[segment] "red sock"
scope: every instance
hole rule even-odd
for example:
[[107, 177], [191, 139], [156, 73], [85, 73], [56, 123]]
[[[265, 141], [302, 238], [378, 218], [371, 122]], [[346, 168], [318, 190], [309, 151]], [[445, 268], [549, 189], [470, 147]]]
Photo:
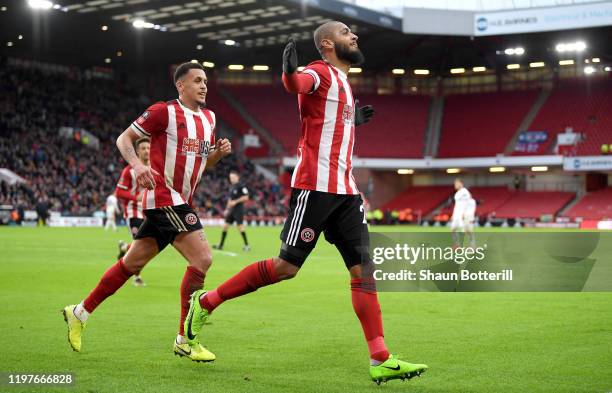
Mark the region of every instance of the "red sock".
[[260, 261], [247, 266], [238, 273], [212, 291], [206, 292], [208, 293], [199, 300], [202, 307], [211, 312], [224, 301], [255, 291], [259, 288], [265, 286], [275, 283], [279, 281], [274, 268], [273, 259]]
[[181, 305], [181, 309], [179, 329], [179, 334], [184, 335], [183, 325], [189, 309], [189, 302], [191, 294], [197, 290], [202, 289], [205, 276], [203, 272], [192, 266], [188, 266], [186, 270], [180, 287]]
[[105, 272], [97, 285], [83, 302], [84, 308], [90, 313], [94, 311], [98, 305], [104, 301], [108, 297], [115, 293], [133, 274], [127, 270], [121, 258]]
[[361, 323], [367, 343], [370, 355], [370, 358], [382, 362], [386, 361], [389, 357], [389, 353], [384, 342], [384, 338], [381, 311], [376, 292], [375, 281], [371, 278], [368, 279], [356, 278], [351, 280], [351, 286], [352, 302], [354, 310]]

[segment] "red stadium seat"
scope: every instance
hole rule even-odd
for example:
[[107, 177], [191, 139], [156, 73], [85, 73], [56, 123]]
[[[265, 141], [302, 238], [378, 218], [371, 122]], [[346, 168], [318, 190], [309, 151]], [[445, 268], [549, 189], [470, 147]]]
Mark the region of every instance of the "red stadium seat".
[[[601, 143], [612, 144], [612, 115], [609, 110], [612, 106], [612, 82], [608, 80], [601, 80], [580, 79], [568, 81], [559, 81], [559, 87], [554, 89], [530, 126], [528, 130], [549, 132], [547, 142], [539, 146], [538, 150], [530, 154], [552, 154], [552, 148], [556, 143], [557, 135], [565, 131], [566, 127], [572, 127], [575, 133], [581, 133], [585, 136], [584, 141], [577, 145], [576, 155], [599, 155]], [[529, 153], [517, 153], [523, 155]]]
[[[241, 136], [247, 134], [252, 128], [249, 124], [227, 101], [219, 92], [216, 86], [209, 89], [207, 93], [207, 104], [216, 115], [218, 119], [237, 131]], [[256, 148], [249, 148], [245, 151], [245, 155], [252, 158], [261, 157], [265, 157], [269, 155], [269, 147], [260, 135], [259, 140], [262, 147]]]
[[511, 199], [495, 210], [495, 216], [499, 218], [526, 218], [539, 219], [545, 215], [549, 215], [556, 216], [557, 213], [572, 200], [575, 194], [571, 192], [561, 192], [537, 191], [533, 192], [521, 191], [515, 191]]
[[280, 143], [287, 154], [291, 155], [295, 155], [300, 131], [299, 119], [297, 105], [297, 96], [286, 92], [282, 85], [279, 84], [275, 85], [238, 85], [224, 86], [245, 108], [257, 121], [263, 127], [270, 132], [275, 139]]
[[[365, 94], [356, 96], [362, 105], [373, 105], [376, 113], [372, 122], [358, 128], [355, 142], [354, 155], [361, 157], [393, 157], [418, 158], [423, 156], [425, 129], [427, 125], [430, 98], [426, 96], [386, 95]], [[296, 148], [300, 132], [297, 98], [295, 95], [287, 93], [281, 85], [266, 86], [233, 85], [225, 87], [249, 112], [252, 116], [278, 140], [289, 155], [296, 155]]]
[[375, 115], [371, 122], [359, 127], [356, 131], [356, 137], [354, 155], [361, 157], [384, 157], [407, 158], [419, 158], [423, 157], [425, 135], [428, 119], [429, 108], [431, 99], [427, 96], [356, 94], [356, 98], [360, 99], [360, 105], [374, 105]]
[[438, 153], [438, 157], [473, 157], [494, 156], [504, 152], [507, 145], [517, 130], [521, 122], [532, 106], [538, 95], [538, 91], [532, 90], [530, 91], [516, 91], [452, 95], [446, 97]]
[[424, 217], [449, 198], [453, 192], [452, 186], [415, 186], [408, 188], [383, 205], [380, 209], [387, 211], [398, 210], [403, 210], [408, 208], [412, 209], [414, 216], [420, 215]]
[[[514, 190], [510, 190], [505, 186], [497, 186], [487, 187], [481, 186], [479, 187], [470, 187], [469, 190], [473, 198], [477, 201], [476, 216], [486, 218], [489, 214], [497, 212], [495, 211], [512, 198], [514, 194]], [[452, 214], [453, 205], [449, 205], [442, 209], [439, 214], [451, 216]]]
[[567, 212], [563, 215], [574, 219], [579, 217], [584, 219], [591, 220], [612, 219], [612, 186], [604, 189], [589, 193], [582, 197], [579, 202], [567, 211]]

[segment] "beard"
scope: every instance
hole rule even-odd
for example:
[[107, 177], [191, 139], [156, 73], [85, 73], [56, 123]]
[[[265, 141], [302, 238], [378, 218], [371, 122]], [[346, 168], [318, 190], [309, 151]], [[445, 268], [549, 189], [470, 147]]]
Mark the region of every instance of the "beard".
[[359, 65], [361, 64], [366, 60], [363, 54], [359, 48], [352, 49], [348, 44], [335, 43], [335, 48], [337, 57], [341, 60], [348, 62], [352, 65]]

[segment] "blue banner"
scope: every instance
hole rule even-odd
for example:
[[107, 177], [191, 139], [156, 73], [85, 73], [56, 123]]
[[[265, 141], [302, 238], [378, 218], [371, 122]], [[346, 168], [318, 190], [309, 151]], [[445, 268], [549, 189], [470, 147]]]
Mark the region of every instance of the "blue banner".
[[538, 152], [541, 144], [545, 143], [548, 139], [548, 133], [545, 131], [524, 131], [520, 133], [516, 146], [514, 150], [517, 152], [526, 152], [531, 153]]

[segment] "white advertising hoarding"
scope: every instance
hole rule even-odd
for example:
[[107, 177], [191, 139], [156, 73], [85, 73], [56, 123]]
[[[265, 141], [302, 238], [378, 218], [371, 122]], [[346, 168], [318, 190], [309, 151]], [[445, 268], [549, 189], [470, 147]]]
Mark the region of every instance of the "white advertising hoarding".
[[103, 227], [103, 219], [99, 217], [78, 217], [66, 216], [54, 215], [52, 214], [48, 221], [48, 225], [52, 227]]
[[497, 35], [562, 30], [612, 25], [612, 2], [599, 2], [587, 4], [539, 8], [497, 12], [474, 13], [474, 36]]
[[563, 162], [563, 166], [564, 170], [569, 171], [595, 171], [599, 170], [608, 171], [612, 170], [612, 156], [581, 156], [579, 157], [565, 157]]

